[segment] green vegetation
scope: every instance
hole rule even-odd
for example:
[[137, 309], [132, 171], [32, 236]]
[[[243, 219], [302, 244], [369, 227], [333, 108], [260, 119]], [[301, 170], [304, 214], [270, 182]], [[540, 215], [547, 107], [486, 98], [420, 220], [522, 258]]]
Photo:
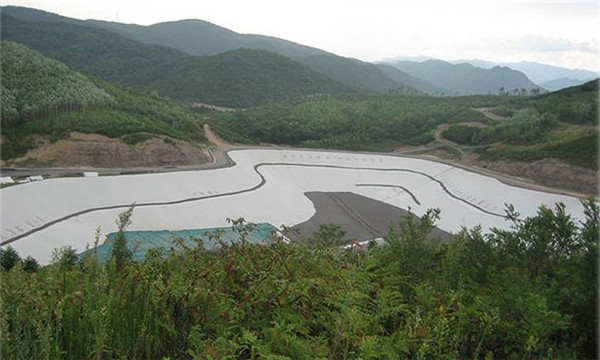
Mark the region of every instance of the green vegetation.
[[213, 126], [227, 140], [241, 142], [264, 142], [309, 147], [380, 151], [389, 151], [399, 145], [418, 145], [433, 141], [432, 131], [438, 124], [468, 121], [488, 121], [480, 112], [471, 110], [470, 98], [451, 98], [412, 97], [394, 94], [382, 95], [356, 95], [332, 95], [316, 96], [269, 104], [242, 112], [211, 114]]
[[474, 135], [478, 132], [478, 128], [472, 126], [464, 125], [453, 125], [446, 130], [442, 132], [442, 136], [446, 139], [450, 140], [459, 144], [468, 145], [472, 144]]
[[[133, 262], [126, 251], [114, 252], [112, 262], [103, 265], [92, 250], [78, 260], [70, 247], [56, 252], [53, 264], [36, 270], [17, 260], [2, 275], [0, 311], [3, 358], [10, 359], [260, 359], [578, 359], [593, 359], [598, 349], [597, 324], [599, 207], [591, 200], [584, 203], [587, 218], [578, 225], [559, 203], [554, 210], [542, 207], [534, 217], [522, 219], [508, 207], [507, 211], [513, 222], [513, 230], [495, 230], [484, 236], [479, 229], [465, 229], [448, 241], [425, 240], [440, 212], [430, 210], [419, 220], [406, 220], [385, 237], [386, 245], [361, 252], [342, 251], [339, 247], [345, 233], [336, 227], [325, 227], [307, 242], [287, 245], [274, 239], [270, 246], [252, 245], [244, 241], [248, 227], [240, 220], [240, 243], [224, 244], [219, 251], [204, 251], [202, 245], [182, 248], [183, 241], [174, 241], [175, 250], [165, 254], [151, 250], [142, 262]], [[127, 225], [130, 211], [119, 218], [120, 230]], [[9, 249], [3, 250], [1, 262], [4, 266]]]
[[358, 89], [366, 89], [381, 92], [385, 92], [392, 90], [408, 93], [416, 93], [420, 92], [402, 82], [396, 81], [386, 74], [374, 64], [367, 63], [354, 59], [341, 57], [329, 54], [320, 54], [307, 57], [299, 61], [314, 70], [327, 75], [332, 78], [348, 86]]
[[37, 52], [29, 49], [23, 45], [6, 41], [1, 41], [2, 63], [0, 75], [2, 79], [2, 101], [1, 114], [3, 126], [21, 122], [27, 119], [38, 117], [44, 117], [74, 110], [93, 108], [105, 108], [114, 104], [114, 98], [83, 75], [73, 71], [63, 64], [53, 60], [46, 58]]
[[200, 58], [196, 60], [193, 67], [181, 74], [155, 82], [152, 87], [173, 98], [239, 108], [262, 103], [266, 100], [280, 100], [295, 96], [338, 92], [349, 88], [335, 81], [285, 57], [260, 50], [239, 49], [210, 57]]
[[598, 122], [598, 88], [599, 80], [594, 80], [581, 85], [568, 88], [555, 92], [543, 96], [533, 102], [534, 107], [542, 114], [550, 113], [556, 116], [559, 121], [567, 123], [596, 125]]
[[454, 125], [442, 133], [443, 137], [462, 145], [491, 145], [476, 149], [482, 160], [496, 160], [533, 161], [548, 158], [557, 158], [572, 164], [594, 169], [598, 169], [598, 128], [596, 127], [598, 119], [598, 80], [531, 99], [523, 99], [507, 102], [493, 111], [509, 117], [493, 126], [478, 128], [462, 125]]
[[207, 103], [230, 107], [245, 107], [271, 100], [280, 100], [293, 96], [344, 91], [349, 88], [286, 57], [260, 50], [239, 49], [211, 57], [195, 57], [171, 48], [140, 43], [121, 36], [112, 31], [71, 23], [22, 21], [2, 14], [2, 38], [24, 44], [50, 57], [60, 61], [78, 70], [97, 76], [106, 81], [111, 81], [139, 88], [156, 90], [162, 95], [181, 100]]
[[46, 58], [39, 53], [19, 44], [2, 41], [2, 96], [8, 98], [12, 97], [15, 101], [2, 102], [2, 155], [5, 160], [23, 155], [27, 150], [36, 146], [36, 140], [32, 135], [40, 135], [54, 141], [64, 137], [73, 131], [102, 134], [113, 138], [125, 135], [124, 141], [131, 144], [142, 141], [141, 137], [148, 137], [152, 134], [160, 134], [191, 141], [203, 141], [203, 136], [193, 116], [173, 103], [161, 97], [155, 92], [143, 93], [105, 82], [101, 80], [83, 75], [54, 60]]
[[530, 162], [547, 158], [558, 158], [572, 164], [598, 170], [598, 150], [600, 140], [597, 131], [591, 131], [589, 134], [582, 137], [569, 138], [565, 140], [553, 141], [542, 144], [530, 146], [501, 146], [486, 147], [476, 150], [480, 154], [480, 159], [489, 161], [504, 160], [521, 161]]

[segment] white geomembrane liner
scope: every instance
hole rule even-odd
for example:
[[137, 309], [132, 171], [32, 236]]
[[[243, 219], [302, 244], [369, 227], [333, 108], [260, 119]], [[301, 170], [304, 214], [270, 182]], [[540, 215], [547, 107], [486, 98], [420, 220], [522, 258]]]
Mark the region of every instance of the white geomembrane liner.
[[[313, 204], [303, 193], [310, 191], [347, 191], [387, 203], [421, 215], [429, 208], [440, 208], [442, 212], [438, 227], [449, 232], [457, 232], [463, 227], [482, 225], [484, 230], [494, 227], [507, 228], [511, 225], [500, 217], [485, 212], [504, 214], [504, 203], [511, 203], [524, 216], [533, 215], [541, 204], [552, 206], [557, 202], [564, 202], [569, 212], [577, 219], [583, 219], [583, 207], [576, 198], [513, 187], [502, 183], [495, 179], [432, 161], [391, 156], [311, 151], [279, 150], [237, 150], [228, 153], [237, 165], [230, 168], [155, 174], [49, 179], [1, 189], [2, 210], [1, 237], [5, 241], [35, 229], [47, 223], [87, 209], [118, 205], [125, 206], [117, 209], [98, 210], [75, 216], [23, 237], [10, 243], [23, 257], [31, 255], [43, 264], [50, 262], [53, 249], [69, 245], [80, 251], [93, 244], [95, 229], [101, 227], [101, 243], [107, 233], [116, 231], [115, 219], [129, 204], [160, 203], [214, 195], [218, 197], [174, 204], [158, 204], [150, 206], [139, 206], [135, 209], [129, 230], [174, 230], [226, 226], [226, 219], [242, 217], [251, 222], [268, 222], [275, 226], [292, 226], [307, 220], [316, 212]], [[472, 206], [449, 195], [449, 193], [478, 207]], [[448, 192], [437, 182], [425, 175], [430, 176], [444, 184]], [[419, 204], [402, 188], [411, 192]], [[257, 171], [265, 177], [264, 185]], [[373, 185], [388, 185], [401, 187], [377, 186]], [[222, 196], [234, 192], [240, 193]]]

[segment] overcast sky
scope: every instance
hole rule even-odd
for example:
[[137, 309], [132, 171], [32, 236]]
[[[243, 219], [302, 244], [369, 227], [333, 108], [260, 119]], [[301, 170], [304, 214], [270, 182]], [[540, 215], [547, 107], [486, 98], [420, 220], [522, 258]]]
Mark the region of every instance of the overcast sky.
[[501, 62], [534, 61], [573, 68], [581, 68], [600, 71], [600, 0], [540, 1], [439, 1], [363, 0], [188, 0], [25, 0], [19, 1], [1, 0], [2, 5], [16, 5], [36, 8], [79, 19], [98, 19], [147, 25], [159, 22], [192, 18], [205, 20], [241, 33], [253, 33], [278, 37], [326, 50], [341, 55], [371, 61], [398, 56], [415, 56], [422, 55], [449, 60], [475, 58]]

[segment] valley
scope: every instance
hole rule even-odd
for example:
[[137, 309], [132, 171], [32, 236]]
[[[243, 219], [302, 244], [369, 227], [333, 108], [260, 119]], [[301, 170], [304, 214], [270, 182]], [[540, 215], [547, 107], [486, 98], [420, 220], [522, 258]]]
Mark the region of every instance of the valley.
[[[165, 360], [414, 359], [595, 359], [598, 353], [599, 139], [599, 75], [590, 60], [597, 43], [587, 35], [592, 12], [586, 2], [534, 3], [410, 2], [319, 4], [215, 2], [119, 3], [91, 2], [44, 2], [39, 9], [9, 5], [0, 7], [0, 347], [2, 359], [161, 359]], [[250, 32], [259, 29], [285, 38]]]

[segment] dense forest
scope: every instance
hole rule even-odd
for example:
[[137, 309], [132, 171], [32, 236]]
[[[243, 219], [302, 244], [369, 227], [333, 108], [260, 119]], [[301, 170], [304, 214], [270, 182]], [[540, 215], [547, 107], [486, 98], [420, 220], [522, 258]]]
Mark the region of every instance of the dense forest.
[[211, 115], [213, 126], [228, 140], [243, 142], [264, 142], [278, 144], [286, 144], [305, 147], [357, 150], [388, 151], [401, 144], [419, 145], [433, 140], [432, 130], [439, 124], [472, 121], [487, 122], [491, 121], [479, 112], [472, 110], [472, 106], [492, 103], [496, 101], [493, 97], [469, 98], [434, 98], [426, 96], [406, 96], [398, 94], [385, 95], [347, 94], [345, 95], [328, 95], [305, 97], [277, 103], [272, 103], [240, 112]]
[[105, 91], [98, 87], [82, 74], [73, 71], [63, 64], [44, 57], [40, 54], [20, 44], [6, 41], [2, 41], [2, 65], [0, 75], [2, 79], [2, 108], [1, 116], [3, 125], [20, 122], [36, 117], [46, 117], [52, 113], [66, 112], [77, 109], [96, 108], [108, 107], [114, 103], [114, 99]]
[[160, 134], [191, 141], [203, 141], [204, 137], [193, 115], [174, 103], [161, 97], [155, 92], [145, 92], [121, 87], [75, 71], [68, 67], [20, 44], [2, 41], [2, 158], [9, 159], [23, 155], [27, 150], [36, 146], [36, 142], [31, 135], [41, 135], [54, 141], [66, 136], [69, 132], [76, 131], [87, 133], [96, 133], [115, 138], [125, 136], [142, 139], [141, 134]]
[[22, 43], [44, 55], [62, 62], [78, 70], [119, 84], [158, 91], [161, 95], [180, 100], [201, 102], [230, 107], [246, 107], [262, 103], [268, 100], [280, 100], [300, 95], [346, 91], [350, 88], [334, 80], [284, 56], [261, 50], [238, 49], [210, 57], [193, 56], [168, 47], [140, 43], [103, 29], [71, 23], [22, 21], [2, 14], [2, 39]]
[[[41, 268], [30, 258], [21, 261], [11, 248], [2, 250], [1, 263], [3, 267], [0, 310], [3, 358], [8, 359], [446, 359], [595, 359], [598, 348], [598, 232], [600, 210], [594, 201], [584, 201], [586, 219], [580, 223], [571, 218], [560, 203], [553, 209], [541, 207], [535, 216], [523, 219], [508, 206], [507, 213], [512, 222], [512, 230], [495, 230], [483, 235], [480, 228], [466, 229], [448, 240], [425, 239], [441, 213], [433, 209], [417, 220], [407, 219], [390, 229], [383, 246], [370, 246], [362, 251], [342, 250], [339, 245], [346, 243], [343, 230], [327, 228], [304, 242], [287, 244], [273, 238], [269, 246], [251, 245], [243, 240], [253, 227], [238, 220], [233, 224], [240, 235], [240, 242], [222, 246], [219, 251], [204, 251], [200, 240], [196, 246], [182, 246], [186, 242], [174, 240], [173, 249], [167, 253], [150, 250], [144, 260], [135, 263], [118, 232], [109, 264], [100, 262], [92, 249], [79, 258], [70, 247], [56, 251], [52, 264]], [[125, 231], [132, 209], [119, 216], [119, 228]]]

